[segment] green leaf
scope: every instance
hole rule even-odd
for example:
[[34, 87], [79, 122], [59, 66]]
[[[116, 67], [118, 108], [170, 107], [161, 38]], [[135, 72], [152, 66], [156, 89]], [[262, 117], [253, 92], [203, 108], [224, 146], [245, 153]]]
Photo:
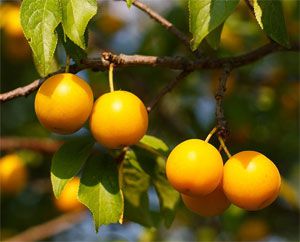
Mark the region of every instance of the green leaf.
[[140, 164], [137, 160], [135, 152], [132, 150], [128, 150], [126, 153], [125, 157], [125, 161], [131, 164], [131, 166], [132, 166], [137, 170], [141, 172], [145, 172], [144, 171]]
[[82, 138], [80, 139], [67, 142], [63, 145], [61, 147], [54, 155], [52, 159], [51, 170], [51, 179], [54, 195], [58, 198], [68, 181], [72, 179], [79, 171], [82, 166], [87, 159], [90, 154], [92, 148], [95, 142], [90, 138]]
[[143, 152], [141, 149], [136, 149], [137, 160], [142, 168], [150, 177], [159, 199], [160, 205], [160, 215], [164, 220], [166, 226], [168, 227], [171, 225], [176, 213], [176, 209], [179, 202], [179, 193], [175, 190], [173, 188], [169, 183], [166, 177], [165, 168], [165, 159], [160, 156], [154, 157], [148, 153]]
[[125, 202], [125, 206], [124, 213], [125, 217], [131, 221], [139, 223], [145, 226], [153, 226], [153, 221], [151, 212], [149, 207], [148, 190], [150, 183], [150, 176], [140, 169], [138, 169], [134, 166], [132, 164], [138, 163], [135, 155], [132, 150], [126, 152], [131, 154], [126, 156], [123, 162], [123, 190]]
[[156, 161], [157, 163], [155, 170], [155, 174], [153, 174], [152, 178], [152, 182], [157, 192], [160, 203], [160, 209], [165, 222], [166, 227], [169, 227], [172, 223], [175, 217], [177, 207], [179, 203], [179, 200], [180, 196], [178, 192], [172, 188], [166, 177], [165, 170], [165, 160], [158, 156]]
[[189, 27], [190, 31], [193, 35], [193, 38], [191, 42], [191, 48], [193, 51], [197, 49], [199, 45], [206, 36], [213, 30], [223, 23], [231, 14], [235, 9], [239, 2], [239, 0], [200, 0], [202, 1], [196, 0], [189, 0]]
[[220, 48], [219, 47], [221, 36], [222, 31], [224, 23], [220, 25], [209, 33], [206, 37], [206, 39], [208, 43], [212, 48], [216, 50], [216, 49]]
[[97, 0], [60, 0], [62, 8], [62, 23], [64, 31], [69, 38], [77, 45], [81, 48], [85, 50], [86, 46], [84, 34], [89, 21], [97, 12]]
[[23, 0], [22, 2], [20, 15], [21, 19], [21, 24], [26, 38], [32, 50], [37, 70], [41, 76], [45, 76], [52, 71], [52, 66], [54, 57], [54, 53], [56, 48], [58, 36], [55, 30], [61, 20], [61, 11], [60, 7], [58, 0]]
[[[85, 58], [87, 57], [87, 53], [82, 49], [78, 46], [72, 41], [64, 34], [63, 29], [61, 25], [58, 26], [57, 30], [60, 42], [62, 43], [65, 49], [67, 55], [68, 55], [78, 64], [80, 64], [80, 61]], [[85, 41], [87, 44], [88, 40], [88, 29], [86, 29], [85, 34]]]
[[168, 152], [169, 148], [162, 140], [156, 137], [148, 135], [145, 135], [140, 141], [139, 143], [146, 146], [147, 147], [155, 150], [156, 151], [161, 152], [165, 154]]
[[118, 169], [116, 163], [110, 156], [104, 155], [102, 156], [93, 156], [87, 161], [85, 166], [81, 177], [78, 196], [80, 201], [89, 208], [93, 215], [95, 223], [95, 228], [97, 232], [100, 225], [106, 224], [115, 223], [122, 220], [123, 216], [123, 197], [119, 184]]
[[126, 0], [128, 8], [130, 8], [132, 4], [134, 1], [135, 0]]
[[286, 47], [290, 46], [287, 32], [283, 13], [282, 4], [280, 0], [267, 1], [265, 0], [253, 0], [253, 4], [255, 16], [259, 25], [266, 33], [271, 39], [282, 45]]

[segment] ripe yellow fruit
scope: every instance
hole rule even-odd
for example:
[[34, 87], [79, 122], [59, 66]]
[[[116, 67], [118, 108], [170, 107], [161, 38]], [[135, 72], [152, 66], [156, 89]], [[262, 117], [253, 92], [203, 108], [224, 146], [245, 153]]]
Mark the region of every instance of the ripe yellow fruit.
[[23, 61], [29, 58], [31, 52], [30, 47], [23, 33], [20, 21], [20, 10], [19, 6], [11, 3], [0, 4], [0, 28], [2, 28], [4, 33], [3, 38], [4, 36], [3, 42], [4, 46], [3, 47], [3, 53], [5, 53], [6, 58], [13, 62], [18, 61]]
[[230, 205], [231, 204], [230, 202], [225, 195], [222, 188], [222, 185], [219, 185], [214, 191], [206, 195], [202, 196], [194, 196], [194, 197], [181, 194], [182, 199], [186, 207], [190, 209], [192, 211], [200, 215], [201, 216], [214, 216], [222, 214]]
[[10, 154], [5, 156], [0, 159], [0, 184], [1, 192], [11, 194], [15, 194], [21, 191], [25, 186], [27, 182], [27, 178], [28, 176], [27, 171], [22, 159], [17, 155], [15, 154]]
[[78, 177], [74, 177], [73, 179], [68, 182], [61, 194], [59, 198], [54, 200], [56, 206], [59, 210], [63, 212], [67, 212], [79, 210], [84, 209], [84, 205], [82, 203], [81, 204], [77, 198], [78, 191], [80, 182], [80, 180]]
[[222, 178], [223, 166], [222, 158], [218, 150], [210, 144], [200, 139], [190, 139], [181, 143], [174, 148], [167, 159], [166, 168], [166, 174], [170, 183], [175, 189], [181, 193], [191, 196], [207, 195], [216, 189]]
[[84, 124], [88, 118], [91, 112], [93, 104], [93, 94], [89, 85], [83, 80], [75, 75], [68, 73], [61, 73], [63, 74], [58, 74], [49, 78], [42, 84], [37, 93], [35, 99], [35, 112], [41, 124], [48, 129], [53, 132], [61, 134], [70, 134], [80, 129]]
[[107, 93], [99, 97], [95, 103], [93, 109], [90, 119], [90, 128], [94, 137], [99, 143], [108, 148], [119, 148], [123, 146], [132, 145], [136, 143], [144, 136], [147, 131], [148, 125], [148, 114], [146, 108], [143, 103], [138, 97], [131, 93], [126, 91], [112, 91], [114, 92]]
[[265, 156], [258, 152], [252, 151], [243, 151], [232, 156], [226, 163], [224, 167], [223, 186], [224, 191], [229, 200], [234, 204], [246, 210], [252, 211], [264, 208], [272, 203], [277, 197], [280, 190], [281, 178], [278, 170], [274, 163]]
[[12, 4], [4, 4], [0, 9], [1, 18], [0, 23], [1, 27], [3, 27], [6, 35], [11, 38], [17, 38], [24, 37], [23, 32], [21, 25], [20, 18], [20, 10], [19, 6]]

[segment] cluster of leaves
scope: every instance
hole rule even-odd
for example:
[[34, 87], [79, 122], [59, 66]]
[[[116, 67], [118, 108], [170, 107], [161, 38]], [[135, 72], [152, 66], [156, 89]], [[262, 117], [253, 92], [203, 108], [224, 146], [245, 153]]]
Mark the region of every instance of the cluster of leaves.
[[[205, 0], [201, 1], [195, 0], [189, 0], [189, 11], [190, 15], [189, 20], [189, 25], [190, 31], [193, 35], [193, 38], [191, 42], [191, 46], [192, 50], [196, 50], [203, 39], [206, 39], [213, 49], [217, 49], [219, 45], [221, 33], [226, 20], [233, 12], [239, 3], [239, 0], [226, 0], [222, 1], [216, 0]], [[269, 38], [286, 47], [289, 47], [289, 42], [284, 19], [281, 1], [275, 1], [253, 0], [252, 2], [255, 16], [258, 23], [262, 30], [266, 33]]]
[[[97, 12], [97, 0], [50, 0], [46, 1], [38, 0], [23, 0], [21, 7], [21, 23], [25, 36], [31, 47], [35, 63], [38, 71], [41, 76], [45, 76], [57, 68], [55, 64], [54, 55], [58, 41], [59, 33], [62, 41], [68, 54], [76, 59], [77, 53], [82, 53], [86, 48], [86, 43], [85, 32], [89, 21]], [[60, 27], [63, 30], [59, 30]]]
[[[80, 175], [80, 184], [78, 194], [79, 200], [89, 208], [93, 215], [96, 229], [101, 225], [119, 222], [122, 223], [124, 215], [126, 219], [151, 227], [155, 227], [161, 224], [162, 219], [166, 226], [170, 226], [174, 218], [176, 209], [179, 199], [179, 195], [169, 184], [166, 178], [165, 171], [165, 156], [169, 149], [164, 142], [152, 136], [145, 135], [135, 149], [124, 149], [121, 153], [117, 152], [112, 154], [97, 151], [94, 145], [94, 140], [89, 137], [85, 137], [67, 142], [55, 153], [52, 160], [51, 175], [51, 179], [55, 196], [59, 197], [68, 181], [72, 179], [75, 175]], [[153, 210], [149, 204], [149, 190], [152, 186], [155, 190], [159, 199], [160, 207], [159, 211]]]
[[[88, 34], [87, 29], [88, 24], [91, 19], [97, 12], [97, 0], [52, 0], [48, 1], [32, 0], [23, 0], [21, 8], [21, 23], [26, 37], [32, 49], [35, 62], [37, 69], [41, 76], [45, 76], [59, 68], [55, 65], [54, 54], [59, 39], [63, 44], [68, 55], [77, 61], [86, 56], [85, 52]], [[227, 0], [223, 1], [215, 0], [207, 0], [203, 1], [193, 0], [189, 0], [189, 25], [190, 31], [193, 35], [191, 42], [191, 49], [196, 50], [204, 38], [215, 50], [219, 46], [221, 34], [225, 21], [233, 12], [239, 3], [239, 0]], [[281, 1], [274, 1], [254, 0], [252, 3], [255, 16], [260, 27], [264, 30], [268, 37], [282, 45], [288, 47], [289, 43], [283, 13]], [[133, 0], [126, 0], [128, 7], [132, 6]]]

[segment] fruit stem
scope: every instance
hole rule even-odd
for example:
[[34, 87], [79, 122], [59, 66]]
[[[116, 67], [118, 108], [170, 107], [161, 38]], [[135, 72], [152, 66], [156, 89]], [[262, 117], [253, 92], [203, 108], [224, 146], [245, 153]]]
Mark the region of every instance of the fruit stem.
[[207, 137], [206, 136], [205, 142], [209, 142], [210, 139], [217, 130], [217, 127], [214, 127], [210, 132]]
[[109, 66], [109, 82], [110, 92], [113, 92], [114, 90], [113, 75], [113, 71], [114, 65], [112, 62]]
[[218, 136], [218, 139], [220, 143], [228, 158], [231, 158], [231, 155], [227, 148], [223, 139], [221, 138], [223, 137]]
[[70, 61], [70, 57], [68, 54], [66, 57], [66, 64], [65, 69], [65, 73], [68, 73], [69, 71]]

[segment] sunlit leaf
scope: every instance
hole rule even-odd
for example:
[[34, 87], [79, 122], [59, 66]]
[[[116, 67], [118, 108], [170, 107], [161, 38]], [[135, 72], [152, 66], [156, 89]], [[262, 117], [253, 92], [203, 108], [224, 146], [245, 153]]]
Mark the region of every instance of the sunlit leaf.
[[98, 231], [99, 226], [106, 224], [116, 223], [122, 220], [123, 214], [123, 198], [119, 183], [118, 168], [116, 162], [110, 157], [106, 155], [100, 156], [94, 156], [87, 161], [85, 166], [81, 177], [79, 191], [78, 196], [80, 201], [87, 206], [92, 213], [94, 219], [96, 231]]
[[61, 11], [58, 0], [49, 0], [45, 1], [41, 0], [23, 0], [21, 7], [21, 23], [25, 36], [29, 43], [32, 50], [36, 67], [38, 71], [41, 76], [45, 76], [54, 70], [53, 65], [54, 54], [56, 47], [58, 38], [55, 30], [61, 20]]
[[86, 48], [86, 44], [84, 34], [87, 26], [92, 17], [97, 13], [97, 0], [60, 0], [62, 8], [62, 23], [65, 34], [77, 45], [84, 50]]
[[168, 152], [169, 148], [165, 143], [165, 142], [158, 138], [154, 136], [146, 135], [140, 140], [139, 144], [140, 143], [144, 145], [149, 148], [154, 149], [156, 151], [164, 153]]
[[231, 14], [235, 9], [240, 0], [200, 0], [202, 1], [196, 0], [189, 0], [189, 27], [190, 31], [193, 35], [193, 38], [191, 42], [191, 49], [196, 50], [204, 38], [213, 30], [223, 23]]

